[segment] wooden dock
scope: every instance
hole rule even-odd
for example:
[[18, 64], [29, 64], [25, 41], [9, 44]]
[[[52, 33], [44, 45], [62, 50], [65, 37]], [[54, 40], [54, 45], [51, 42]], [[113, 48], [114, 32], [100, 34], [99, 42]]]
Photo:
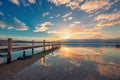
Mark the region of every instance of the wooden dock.
[[[13, 42], [12, 38], [8, 38], [7, 42], [7, 46], [4, 46], [0, 47], [0, 52], [4, 52], [7, 53], [7, 63], [11, 63], [11, 55], [13, 51], [17, 51], [21, 50], [32, 49], [32, 53], [31, 51], [32, 55], [34, 55], [34, 48], [36, 48], [43, 47], [43, 51], [46, 51], [46, 47], [49, 47], [49, 49], [54, 48], [60, 47], [61, 44], [60, 41], [56, 41], [55, 43], [55, 41], [51, 42], [46, 42], [48, 41], [43, 40], [43, 42], [39, 42], [43, 44], [39, 44], [35, 45], [36, 41], [35, 43], [33, 39], [31, 42], [31, 45], [21, 45], [17, 46], [19, 45], [15, 46], [15, 44], [13, 47]], [[26, 52], [22, 52], [24, 53]], [[37, 41], [37, 43], [38, 43], [38, 42]], [[30, 43], [29, 42], [29, 44], [30, 44]], [[25, 54], [23, 54], [23, 55], [24, 55]]]

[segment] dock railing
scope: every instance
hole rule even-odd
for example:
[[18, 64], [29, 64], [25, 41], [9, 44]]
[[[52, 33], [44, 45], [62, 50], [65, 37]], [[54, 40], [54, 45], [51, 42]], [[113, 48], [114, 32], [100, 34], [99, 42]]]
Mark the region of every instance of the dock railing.
[[[7, 53], [7, 63], [11, 63], [11, 56], [13, 51], [17, 51], [21, 50], [32, 49], [32, 53], [31, 51], [32, 55], [34, 55], [34, 48], [44, 47], [43, 48], [43, 52], [47, 51], [46, 50], [46, 47], [50, 47], [48, 48], [51, 49], [57, 48], [61, 46], [61, 42], [59, 41], [48, 41], [44, 40], [40, 42], [35, 42], [33, 39], [30, 43], [30, 40], [28, 43], [32, 45], [18, 45], [14, 44], [13, 46], [14, 40], [12, 38], [8, 38], [7, 42], [7, 46], [5, 46], [2, 48], [0, 48], [1, 51], [2, 49], [2, 51]], [[16, 40], [16, 43], [26, 43], [24, 42], [17, 42]], [[38, 43], [36, 46], [35, 43]], [[39, 44], [40, 43], [42, 44]]]

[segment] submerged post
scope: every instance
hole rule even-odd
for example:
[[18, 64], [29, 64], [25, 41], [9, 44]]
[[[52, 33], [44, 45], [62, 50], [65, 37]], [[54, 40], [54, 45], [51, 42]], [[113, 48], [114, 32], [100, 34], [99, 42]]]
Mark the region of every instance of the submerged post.
[[34, 40], [32, 40], [32, 56], [34, 53], [34, 49], [33, 44], [34, 46]]
[[12, 38], [8, 38], [8, 46], [7, 53], [8, 51], [7, 59], [7, 63], [11, 63], [11, 58], [12, 46]]
[[43, 44], [44, 50], [43, 50], [45, 53], [45, 40], [43, 40]]

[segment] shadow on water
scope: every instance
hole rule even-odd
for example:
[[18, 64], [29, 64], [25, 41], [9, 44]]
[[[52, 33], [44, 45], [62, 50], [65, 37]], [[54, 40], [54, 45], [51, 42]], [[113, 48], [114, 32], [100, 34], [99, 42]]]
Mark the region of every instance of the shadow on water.
[[120, 80], [120, 50], [119, 48], [107, 47], [102, 46], [100, 47], [92, 47], [88, 46], [84, 47], [79, 44], [76, 45], [80, 45], [79, 47], [77, 46], [78, 47], [68, 44], [71, 46], [65, 45], [55, 52], [55, 53], [44, 56], [33, 64], [25, 68], [15, 75], [13, 77], [14, 80], [27, 80], [25, 79], [32, 80], [69, 80]]

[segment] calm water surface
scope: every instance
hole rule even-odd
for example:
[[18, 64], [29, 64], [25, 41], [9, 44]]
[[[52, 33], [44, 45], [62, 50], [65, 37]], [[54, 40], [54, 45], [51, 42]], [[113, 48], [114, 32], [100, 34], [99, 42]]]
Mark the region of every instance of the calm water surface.
[[85, 47], [80, 46], [76, 46], [76, 47], [72, 45], [73, 46], [62, 46], [60, 49], [41, 58], [33, 64], [25, 68], [19, 72], [15, 75], [13, 77], [14, 80], [120, 80], [120, 48], [106, 47], [91, 47], [83, 46]]

